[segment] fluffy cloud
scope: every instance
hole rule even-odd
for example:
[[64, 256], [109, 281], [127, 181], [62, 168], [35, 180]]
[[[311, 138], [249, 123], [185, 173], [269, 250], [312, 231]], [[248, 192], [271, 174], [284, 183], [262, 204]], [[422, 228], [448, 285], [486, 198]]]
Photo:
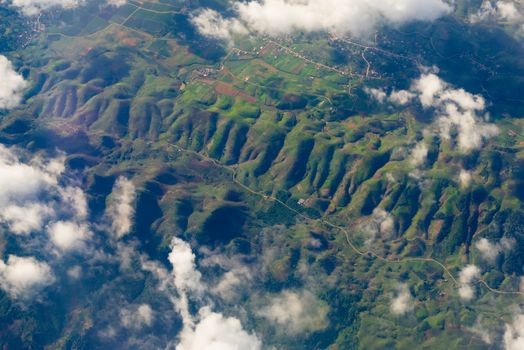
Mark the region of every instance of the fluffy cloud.
[[226, 317], [219, 313], [213, 312], [210, 305], [203, 305], [195, 316], [192, 312], [189, 301], [191, 298], [197, 306], [202, 303], [207, 288], [201, 279], [201, 275], [196, 266], [195, 256], [188, 243], [175, 237], [171, 244], [171, 250], [168, 259], [172, 266], [172, 271], [168, 271], [157, 263], [148, 260], [142, 257], [142, 268], [154, 274], [159, 281], [159, 289], [167, 294], [182, 317], [183, 329], [175, 346], [176, 350], [198, 350], [202, 349], [217, 350], [257, 350], [261, 349], [261, 342], [255, 334], [251, 334], [244, 330], [240, 321], [232, 317]]
[[418, 96], [414, 93], [407, 90], [399, 90], [401, 91], [394, 90], [388, 95], [384, 89], [370, 88], [366, 87], [363, 91], [378, 102], [383, 103], [388, 102], [398, 106], [404, 106], [408, 104]]
[[50, 224], [47, 231], [52, 243], [61, 251], [82, 251], [86, 246], [86, 241], [91, 237], [91, 233], [87, 225], [69, 221], [58, 221]]
[[506, 324], [505, 331], [503, 339], [505, 350], [519, 350], [524, 349], [524, 315], [517, 315], [511, 324]]
[[516, 7], [515, 3], [507, 1], [499, 1], [496, 3], [497, 15], [498, 17], [504, 20], [513, 21], [518, 21], [522, 20], [523, 16], [521, 12]]
[[504, 237], [499, 241], [501, 242], [491, 243], [488, 239], [484, 238], [479, 239], [475, 244], [475, 248], [481, 253], [482, 258], [490, 262], [494, 262], [500, 253], [504, 251], [508, 251], [512, 249], [515, 243], [513, 240]]
[[22, 203], [28, 200], [34, 200], [45, 190], [57, 184], [59, 175], [64, 171], [63, 163], [63, 159], [58, 159], [45, 163], [38, 158], [33, 159], [31, 162], [27, 163], [22, 162], [21, 157], [17, 154], [16, 150], [9, 149], [0, 144], [0, 206], [6, 206], [7, 204]]
[[127, 2], [127, 0], [107, 0], [106, 2], [109, 6], [120, 7], [126, 4]]
[[494, 261], [501, 251], [499, 246], [497, 245], [499, 244], [492, 244], [489, 240], [485, 238], [482, 238], [475, 243], [475, 247], [481, 254], [483, 258], [490, 261]]
[[184, 292], [195, 292], [200, 293], [203, 289], [201, 278], [201, 273], [196, 268], [195, 261], [195, 257], [188, 243], [175, 237], [172, 242], [172, 250], [169, 255], [168, 258], [173, 267], [174, 283], [177, 290]]
[[219, 281], [217, 285], [213, 288], [213, 292], [220, 295], [223, 299], [231, 299], [234, 295], [235, 297], [237, 289], [242, 286], [251, 278], [251, 271], [246, 267], [238, 267], [238, 268], [225, 272], [222, 277]]
[[388, 238], [395, 234], [395, 224], [394, 219], [392, 215], [386, 211], [380, 208], [376, 208], [373, 212], [374, 219], [378, 225], [378, 231], [381, 236]]
[[459, 181], [462, 187], [465, 188], [469, 187], [472, 177], [471, 173], [463, 169], [462, 168], [459, 174]]
[[[173, 281], [171, 277], [170, 272], [159, 263], [155, 261], [150, 260], [144, 255], [140, 256], [141, 269], [152, 274], [159, 282], [158, 286], [158, 290], [163, 292], [167, 292], [170, 288]], [[126, 248], [126, 255], [134, 254], [135, 253], [133, 249], [127, 250]]]
[[82, 267], [78, 265], [75, 265], [67, 270], [67, 273], [68, 277], [74, 280], [75, 280], [79, 279], [82, 275]]
[[61, 8], [73, 8], [78, 6], [82, 2], [79, 0], [13, 0], [9, 3], [23, 12], [25, 15], [32, 16], [39, 14], [41, 11], [50, 9], [58, 7]]
[[4, 56], [0, 54], [0, 77], [3, 77], [0, 80], [0, 109], [10, 109], [16, 107], [21, 101], [23, 92], [26, 88], [28, 84], [27, 83], [22, 76], [15, 71], [11, 62]]
[[361, 229], [366, 236], [366, 240], [365, 243], [367, 247], [370, 247], [377, 238], [387, 239], [392, 238], [395, 234], [395, 222], [393, 216], [389, 213], [381, 208], [375, 208], [369, 220], [361, 225]]
[[217, 12], [211, 9], [205, 9], [191, 19], [192, 21], [199, 31], [203, 34], [210, 37], [230, 41], [235, 34], [246, 34], [247, 30], [243, 24], [237, 19], [225, 19]]
[[206, 257], [200, 261], [200, 266], [212, 269], [215, 271], [219, 270], [226, 271], [217, 280], [217, 281], [212, 288], [212, 292], [223, 299], [231, 301], [231, 300], [247, 290], [246, 287], [251, 281], [253, 277], [253, 272], [249, 265], [242, 261], [241, 257], [235, 256], [232, 257], [224, 255], [218, 254], [206, 248], [201, 248], [200, 250]]
[[415, 20], [429, 21], [434, 20], [451, 11], [452, 7], [446, 2], [442, 0], [299, 0], [252, 0], [250, 1], [235, 1], [233, 5], [236, 15], [236, 19], [223, 19], [218, 14], [210, 12], [203, 12], [195, 17], [194, 21], [203, 34], [223, 38], [232, 32], [245, 31], [245, 27], [252, 31], [272, 35], [282, 35], [302, 31], [306, 32], [331, 31], [341, 34], [350, 34], [360, 36], [366, 36], [382, 24], [400, 25]]
[[389, 102], [398, 105], [405, 105], [416, 98], [424, 109], [433, 109], [436, 115], [436, 119], [432, 127], [440, 134], [441, 138], [450, 140], [454, 137], [461, 151], [467, 152], [482, 147], [484, 141], [498, 134], [498, 128], [493, 124], [488, 123], [488, 116], [483, 114], [486, 107], [486, 102], [482, 96], [469, 93], [463, 89], [457, 89], [441, 79], [435, 73], [425, 73], [411, 85], [410, 90], [394, 91], [388, 96], [380, 94], [370, 94], [380, 100]]
[[27, 235], [31, 233], [43, 231], [45, 226], [51, 241], [60, 251], [81, 250], [91, 235], [86, 219], [88, 214], [87, 201], [84, 193], [80, 188], [71, 186], [64, 186], [60, 183], [62, 175], [65, 170], [65, 158], [61, 157], [45, 160], [40, 157], [35, 157], [29, 160], [25, 160], [18, 150], [0, 145], [0, 223], [7, 225], [8, 232], [18, 235]]
[[405, 90], [397, 91], [393, 90], [390, 95], [389, 98], [389, 102], [390, 102], [396, 105], [401, 106], [405, 105], [412, 101], [416, 96], [414, 93]]
[[121, 310], [120, 315], [122, 321], [122, 325], [127, 328], [136, 329], [138, 330], [144, 327], [150, 327], [154, 320], [154, 314], [152, 308], [147, 304], [141, 304], [141, 305], [126, 309]]
[[[0, 261], [0, 286], [13, 298], [31, 296], [54, 281], [52, 268], [57, 258], [61, 258], [62, 254], [74, 251], [83, 253], [90, 253], [89, 244], [92, 236], [91, 225], [88, 221], [88, 208], [85, 193], [78, 187], [67, 185], [68, 181], [64, 176], [65, 168], [65, 157], [46, 158], [41, 156], [30, 156], [16, 148], [10, 148], [0, 145], [0, 224], [4, 227], [7, 234], [13, 235], [12, 246], [7, 249], [15, 249], [18, 255], [9, 255], [7, 262]], [[38, 250], [51, 261], [38, 261], [32, 257], [17, 257], [22, 249], [28, 255], [32, 255], [29, 251]], [[81, 276], [81, 268], [68, 270], [68, 275], [75, 279]]]
[[417, 166], [422, 166], [426, 163], [429, 150], [424, 142], [419, 142], [413, 149], [411, 153], [411, 162], [414, 166], [419, 167]]
[[[64, 253], [75, 251], [83, 253], [92, 251], [86, 249], [92, 236], [91, 225], [87, 220], [88, 214], [87, 200], [85, 194], [80, 188], [63, 184], [68, 182], [63, 175], [65, 171], [65, 157], [61, 156], [49, 159], [39, 156], [30, 157], [17, 148], [10, 148], [0, 145], [0, 224], [4, 226], [6, 233], [14, 235], [14, 246], [20, 249], [39, 249], [55, 253], [54, 258], [59, 257]], [[2, 288], [7, 290], [11, 296], [16, 297], [32, 285], [36, 287], [45, 286], [52, 278], [51, 267], [45, 262], [39, 262], [32, 258], [19, 258], [12, 256], [6, 263], [2, 262]], [[18, 277], [18, 274], [28, 274], [24, 277]], [[47, 233], [47, 235], [35, 235], [38, 233]]]
[[106, 214], [110, 222], [110, 231], [118, 240], [129, 233], [132, 227], [132, 220], [135, 212], [134, 203], [136, 196], [136, 189], [132, 182], [124, 177], [119, 177], [114, 186], [110, 198]]
[[30, 203], [24, 206], [12, 205], [5, 206], [0, 214], [0, 221], [7, 223], [10, 231], [18, 235], [22, 235], [41, 230], [45, 219], [52, 215], [55, 211], [53, 209], [39, 203]]
[[412, 300], [413, 298], [407, 284], [400, 284], [397, 289], [396, 293], [391, 300], [390, 308], [392, 313], [396, 315], [404, 315], [413, 308]]
[[445, 88], [445, 83], [437, 75], [433, 74], [425, 74], [415, 81], [412, 87], [412, 90], [417, 93], [420, 101], [422, 105], [426, 108], [430, 107], [436, 104], [436, 98], [438, 94], [442, 93]]
[[446, 105], [444, 113], [439, 117], [438, 124], [441, 137], [445, 139], [451, 139], [452, 135], [455, 131], [458, 133], [457, 138], [459, 148], [463, 151], [469, 151], [480, 148], [483, 144], [484, 140], [488, 139], [498, 134], [498, 128], [494, 125], [485, 123], [471, 110], [462, 111], [453, 104]]
[[58, 189], [61, 197], [67, 207], [73, 209], [71, 214], [82, 220], [86, 218], [88, 213], [88, 209], [86, 196], [84, 192], [80, 188], [68, 186], [68, 187]]
[[263, 0], [242, 3], [238, 2], [236, 6], [240, 18], [247, 23], [249, 27], [259, 32], [273, 34], [285, 34], [295, 31], [304, 31], [309, 32], [325, 30], [340, 33], [350, 33], [356, 35], [366, 34], [383, 22], [395, 24], [400, 24], [414, 20], [433, 20], [450, 11], [450, 6], [441, 0], [307, 0], [301, 1], [279, 0]]
[[387, 97], [387, 93], [382, 89], [370, 88], [366, 87], [364, 90], [367, 94], [373, 98], [378, 102], [380, 103], [384, 103], [386, 101]]
[[33, 295], [41, 289], [53, 283], [54, 277], [50, 267], [45, 263], [39, 261], [32, 257], [21, 257], [10, 255], [6, 263], [0, 260], [0, 287], [9, 294], [12, 298], [25, 298]]
[[271, 299], [270, 304], [257, 312], [257, 314], [275, 323], [280, 327], [284, 327], [287, 333], [292, 334], [296, 334], [308, 331], [317, 331], [326, 328], [328, 323], [327, 319], [328, 307], [314, 295], [308, 291], [297, 292], [289, 291], [285, 291]]
[[40, 197], [57, 188], [59, 178], [64, 169], [63, 163], [64, 159], [60, 158], [45, 162], [39, 158], [35, 158], [29, 162], [23, 162], [17, 151], [0, 145], [0, 223], [6, 224], [11, 232], [17, 234], [25, 234], [41, 230], [45, 220], [54, 214], [55, 210], [49, 205], [40, 201]]
[[471, 284], [474, 279], [478, 279], [480, 276], [480, 270], [477, 266], [473, 265], [468, 265], [461, 270], [459, 276], [460, 285], [458, 290], [460, 298], [466, 301], [470, 300], [474, 297], [475, 291]]
[[519, 10], [514, 2], [508, 1], [495, 1], [485, 0], [478, 11], [470, 16], [470, 20], [474, 23], [484, 21], [499, 21], [518, 22], [524, 20], [524, 16]]
[[485, 110], [486, 104], [482, 96], [470, 94], [463, 89], [455, 89], [434, 74], [426, 74], [416, 81], [412, 89], [418, 93], [419, 99], [422, 105], [426, 108], [432, 107], [436, 109], [438, 116], [436, 123], [441, 137], [445, 139], [451, 139], [453, 134], [457, 133], [457, 142], [460, 149], [464, 151], [468, 151], [480, 148], [485, 140], [498, 134], [498, 130], [496, 126], [485, 122], [486, 117], [479, 114]]
[[199, 315], [200, 320], [192, 330], [183, 333], [181, 342], [176, 346], [177, 350], [199, 350], [203, 349], [212, 350], [257, 350], [261, 349], [262, 345], [259, 339], [255, 336], [244, 331], [239, 320], [235, 318], [226, 318], [221, 314], [212, 312], [208, 306], [200, 310]]
[[[119, 262], [119, 267], [122, 272], [126, 271], [130, 271], [133, 267], [132, 265], [134, 260], [138, 257], [136, 249], [137, 241], [129, 243], [125, 242], [116, 242], [116, 250], [117, 258]], [[143, 269], [148, 264], [144, 259], [143, 261]], [[156, 276], [153, 269], [151, 272]]]

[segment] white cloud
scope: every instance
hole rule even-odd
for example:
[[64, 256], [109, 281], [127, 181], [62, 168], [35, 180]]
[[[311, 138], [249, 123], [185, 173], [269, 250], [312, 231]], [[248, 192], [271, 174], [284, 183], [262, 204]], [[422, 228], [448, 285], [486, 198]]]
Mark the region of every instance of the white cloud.
[[169, 261], [173, 267], [174, 283], [176, 288], [180, 291], [188, 292], [188, 291], [200, 293], [203, 289], [201, 278], [201, 273], [196, 269], [195, 256], [192, 251], [190, 245], [186, 242], [178, 238], [174, 238], [171, 245], [172, 249], [168, 257]]
[[377, 238], [387, 239], [392, 238], [395, 234], [395, 222], [393, 216], [389, 213], [381, 208], [375, 208], [369, 220], [368, 220], [361, 225], [361, 228], [366, 237], [365, 245], [370, 248]]
[[429, 150], [424, 142], [419, 142], [413, 149], [411, 153], [411, 163], [415, 166], [417, 167], [422, 166], [426, 163]]
[[246, 266], [241, 266], [232, 270], [225, 272], [222, 277], [219, 281], [217, 285], [213, 288], [213, 292], [219, 294], [222, 298], [226, 299], [230, 299], [236, 295], [236, 292], [248, 283], [251, 277], [251, 272]]
[[481, 253], [482, 258], [490, 262], [494, 262], [500, 253], [504, 251], [508, 251], [512, 249], [515, 243], [512, 239], [507, 239], [509, 238], [504, 237], [499, 242], [491, 243], [488, 239], [484, 238], [479, 239], [475, 244], [475, 248]]
[[107, 339], [111, 339], [117, 336], [117, 330], [112, 326], [108, 326], [107, 328], [103, 329], [98, 332], [97, 333], [100, 338]]
[[210, 308], [206, 307], [200, 310], [199, 315], [199, 321], [193, 329], [183, 331], [181, 341], [176, 348], [178, 350], [200, 350], [204, 349], [209, 350], [258, 350], [262, 348], [261, 342], [255, 335], [247, 333], [243, 328], [239, 320], [235, 318], [225, 317], [222, 314], [211, 312]]
[[192, 17], [192, 21], [195, 25], [201, 34], [210, 37], [225, 40], [230, 42], [235, 34], [246, 34], [247, 30], [239, 20], [235, 19], [228, 19], [224, 18], [217, 12], [211, 9], [205, 9]]
[[[60, 157], [56, 159], [45, 161], [37, 157], [27, 162], [23, 162], [18, 150], [0, 145], [0, 222], [7, 225], [10, 233], [19, 234], [26, 234], [42, 230], [44, 223], [55, 215], [54, 203], [43, 202], [40, 198], [45, 195], [61, 191], [58, 181], [64, 169], [64, 158]], [[65, 202], [60, 208], [67, 207]]]
[[512, 324], [505, 324], [505, 331], [503, 339], [505, 350], [520, 350], [524, 349], [524, 315], [518, 315], [514, 317]]
[[404, 105], [416, 98], [425, 109], [435, 109], [436, 119], [432, 126], [440, 134], [441, 138], [448, 140], [455, 138], [460, 150], [466, 152], [482, 147], [484, 141], [497, 135], [499, 131], [495, 125], [489, 123], [487, 114], [483, 114], [486, 108], [486, 102], [482, 96], [469, 93], [462, 89], [455, 88], [441, 79], [436, 74], [428, 72], [421, 75], [419, 79], [415, 80], [409, 90], [393, 91], [388, 97], [378, 96], [378, 97], [398, 105]]
[[119, 177], [114, 186], [109, 201], [108, 207], [106, 213], [107, 216], [110, 221], [110, 231], [118, 240], [129, 233], [133, 224], [132, 220], [135, 212], [134, 203], [136, 196], [136, 189], [132, 182], [124, 177]]
[[392, 297], [390, 306], [392, 314], [399, 315], [403, 315], [413, 309], [413, 298], [407, 284], [400, 284], [397, 289], [396, 294]]
[[30, 203], [24, 206], [12, 205], [5, 206], [0, 213], [0, 221], [7, 223], [9, 230], [16, 235], [25, 234], [42, 230], [45, 219], [54, 214], [54, 210], [40, 203]]
[[31, 163], [23, 163], [15, 150], [9, 149], [0, 144], [0, 206], [5, 206], [23, 202], [35, 200], [43, 191], [57, 184], [61, 171], [58, 171], [55, 163], [51, 162], [44, 164], [39, 160], [35, 158]]
[[514, 2], [508, 1], [495, 1], [485, 0], [478, 11], [470, 16], [470, 20], [474, 23], [485, 21], [498, 21], [519, 22], [524, 20], [524, 17], [517, 7]]
[[382, 89], [370, 88], [366, 87], [364, 90], [367, 94], [373, 98], [378, 102], [380, 103], [384, 103], [386, 100], [387, 96], [386, 92]]
[[486, 117], [479, 115], [485, 108], [486, 104], [484, 98], [478, 95], [473, 95], [462, 89], [454, 89], [444, 82], [445, 89], [438, 97], [438, 101], [433, 105], [440, 114], [438, 118], [437, 123], [441, 136], [445, 139], [451, 139], [452, 132], [457, 132], [458, 146], [463, 151], [468, 151], [480, 148], [485, 140], [498, 135], [498, 128], [493, 124], [486, 123]]
[[159, 282], [158, 286], [158, 290], [164, 292], [168, 291], [169, 288], [173, 281], [170, 275], [169, 271], [156, 261], [149, 260], [146, 256], [142, 255], [140, 256], [141, 268], [142, 270], [151, 273]]
[[251, 334], [244, 330], [240, 321], [233, 317], [226, 317], [219, 313], [212, 312], [210, 304], [200, 307], [198, 314], [193, 315], [189, 303], [190, 298], [198, 305], [204, 300], [203, 296], [207, 289], [201, 278], [201, 274], [196, 267], [195, 256], [189, 244], [178, 238], [173, 238], [171, 245], [172, 250], [168, 257], [173, 269], [169, 272], [158, 264], [142, 257], [142, 268], [153, 273], [159, 281], [159, 290], [166, 292], [172, 302], [181, 315], [183, 323], [183, 329], [175, 346], [176, 350], [198, 350], [202, 349], [217, 350], [261, 350], [261, 342], [255, 334]]
[[107, 0], [106, 2], [109, 6], [120, 7], [126, 4], [127, 2], [127, 0]]
[[27, 235], [45, 230], [59, 253], [74, 250], [81, 251], [85, 246], [91, 234], [87, 220], [88, 212], [87, 200], [85, 194], [80, 188], [63, 184], [62, 176], [65, 170], [65, 156], [48, 159], [36, 156], [28, 160], [21, 151], [15, 148], [10, 148], [0, 145], [0, 224], [4, 224], [8, 228], [7, 232], [17, 235]]
[[[138, 253], [136, 249], [136, 242], [129, 243], [125, 242], [116, 242], [116, 249], [117, 257], [119, 261], [119, 267], [121, 271], [127, 271], [133, 268], [132, 264], [134, 259], [138, 258]], [[156, 275], [153, 268], [151, 272]], [[145, 261], [143, 262], [147, 265]], [[145, 268], [145, 266], [142, 267]]]
[[460, 298], [466, 301], [473, 299], [475, 292], [474, 288], [471, 284], [474, 279], [480, 278], [480, 270], [477, 266], [473, 265], [468, 265], [462, 269], [459, 274], [459, 279], [460, 283], [459, 290], [458, 290]]
[[234, 1], [233, 6], [237, 18], [225, 19], [219, 14], [211, 10], [206, 10], [194, 17], [193, 21], [202, 34], [223, 39], [230, 39], [234, 33], [245, 33], [247, 30], [273, 36], [289, 34], [296, 32], [307, 32], [330, 31], [340, 34], [349, 34], [357, 36], [368, 36], [377, 28], [383, 25], [401, 25], [405, 23], [418, 20], [425, 21], [432, 21], [452, 11], [452, 7], [442, 0], [300, 0], [253, 0], [249, 1]]
[[386, 211], [380, 208], [375, 208], [373, 212], [373, 216], [378, 224], [379, 232], [382, 237], [389, 238], [395, 234], [395, 224], [394, 219], [392, 215]]
[[475, 245], [476, 249], [480, 252], [483, 258], [490, 261], [494, 261], [499, 254], [500, 254], [501, 250], [500, 246], [497, 244], [492, 244], [489, 240], [485, 238], [482, 238], [476, 242]]
[[74, 210], [73, 214], [79, 219], [84, 219], [87, 217], [88, 211], [87, 201], [85, 193], [78, 187], [73, 187], [69, 186], [65, 188], [58, 188], [61, 195], [62, 199], [67, 206]]
[[53, 283], [55, 279], [50, 267], [45, 263], [39, 261], [32, 257], [19, 257], [14, 255], [10, 255], [6, 263], [0, 260], [0, 287], [9, 294], [12, 298], [22, 298], [31, 297], [41, 289]]
[[76, 7], [83, 2], [82, 1], [72, 0], [13, 0], [8, 3], [17, 8], [24, 14], [29, 16], [33, 16], [38, 14], [42, 11], [47, 10], [58, 7], [67, 9]]
[[381, 103], [389, 102], [398, 106], [402, 106], [406, 105], [412, 101], [417, 95], [415, 93], [405, 90], [399, 90], [401, 91], [394, 90], [388, 95], [384, 89], [371, 88], [365, 87], [363, 91], [378, 102]]
[[449, 84], [444, 83], [447, 88], [439, 97], [440, 102], [451, 102], [455, 104], [459, 108], [466, 110], [480, 111], [484, 110], [486, 106], [485, 101], [483, 97], [479, 95], [474, 95], [467, 92], [463, 89], [457, 89], [449, 88]]
[[398, 25], [415, 20], [431, 21], [451, 11], [451, 7], [442, 0], [306, 0], [299, 1], [290, 0], [263, 0], [259, 1], [236, 2], [236, 10], [240, 19], [251, 29], [262, 33], [274, 35], [286, 34], [298, 31], [312, 32], [319, 31], [331, 31], [339, 33], [350, 33], [354, 35], [367, 35], [377, 27], [383, 24], [391, 24]]
[[474, 110], [461, 110], [455, 105], [450, 103], [446, 104], [437, 122], [441, 137], [448, 140], [452, 139], [452, 133], [457, 131], [457, 140], [459, 148], [463, 151], [469, 151], [480, 148], [485, 140], [498, 135], [498, 128], [493, 124], [487, 124], [476, 114]]
[[142, 304], [138, 307], [137, 312], [139, 318], [143, 323], [149, 326], [152, 324], [153, 320], [153, 311], [151, 307], [147, 304]]
[[283, 326], [287, 334], [296, 334], [308, 331], [317, 331], [326, 328], [328, 324], [327, 317], [328, 309], [327, 305], [316, 297], [315, 295], [308, 291], [295, 292], [291, 291], [284, 291], [271, 299], [269, 305], [259, 310], [257, 314], [277, 324], [279, 328]]
[[436, 101], [435, 100], [437, 95], [441, 94], [444, 90], [445, 84], [437, 75], [433, 74], [423, 74], [419, 79], [415, 81], [411, 89], [416, 92], [422, 105], [426, 108], [430, 107], [435, 105]]
[[[80, 188], [67, 185], [68, 180], [62, 177], [65, 170], [65, 157], [47, 158], [40, 156], [31, 157], [17, 148], [10, 148], [0, 145], [0, 224], [4, 226], [6, 234], [15, 234], [14, 241], [20, 249], [38, 249], [44, 251], [50, 248], [55, 258], [63, 253], [71, 251], [88, 252], [87, 245], [92, 235], [87, 217], [88, 213], [86, 196]], [[51, 283], [55, 280], [48, 262], [38, 261], [34, 258], [20, 258], [11, 254], [7, 262], [0, 262], [0, 280], [2, 287], [13, 297], [20, 297]], [[67, 274], [73, 279], [80, 277], [81, 269], [70, 269]], [[44, 235], [35, 235], [38, 233], [47, 233]]]
[[68, 277], [74, 280], [75, 280], [79, 279], [82, 275], [82, 267], [78, 265], [75, 265], [67, 270], [67, 273]]
[[81, 251], [86, 247], [86, 241], [92, 236], [87, 225], [69, 221], [58, 221], [53, 223], [48, 227], [47, 231], [52, 242], [59, 250], [64, 251], [74, 251], [72, 250]]
[[407, 104], [411, 102], [416, 96], [414, 93], [404, 90], [398, 91], [393, 90], [395, 91], [392, 91], [388, 99], [389, 101], [390, 102], [396, 105], [402, 106]]
[[0, 54], [0, 77], [3, 77], [0, 80], [0, 109], [10, 109], [16, 107], [21, 101], [23, 95], [23, 91], [27, 88], [27, 83], [22, 76], [15, 71], [11, 62], [4, 56]]
[[121, 310], [120, 315], [123, 327], [139, 330], [145, 327], [150, 327], [154, 320], [154, 313], [150, 305], [146, 304], [141, 304], [141, 305], [128, 308]]
[[511, 21], [518, 21], [522, 20], [523, 16], [521, 12], [516, 7], [515, 3], [507, 1], [498, 1], [496, 4], [498, 15], [501, 19]]
[[168, 259], [172, 266], [171, 277], [171, 283], [178, 293], [178, 298], [172, 298], [174, 305], [181, 314], [184, 326], [184, 332], [190, 332], [194, 326], [194, 320], [190, 312], [189, 301], [190, 298], [200, 300], [205, 289], [201, 279], [201, 273], [196, 269], [195, 256], [192, 251], [190, 246], [187, 242], [175, 237], [172, 241], [171, 246], [172, 250], [168, 256]]
[[220, 277], [211, 289], [213, 293], [218, 295], [223, 299], [231, 301], [234, 298], [243, 292], [247, 292], [247, 288], [253, 277], [253, 272], [250, 267], [250, 266], [242, 262], [240, 258], [236, 256], [230, 257], [225, 255], [217, 254], [205, 248], [201, 248], [201, 252], [208, 256], [200, 261], [200, 266], [211, 268], [215, 270], [218, 268], [225, 271]]
[[471, 173], [463, 169], [462, 168], [459, 174], [459, 180], [462, 187], [465, 188], [469, 187], [472, 177]]

